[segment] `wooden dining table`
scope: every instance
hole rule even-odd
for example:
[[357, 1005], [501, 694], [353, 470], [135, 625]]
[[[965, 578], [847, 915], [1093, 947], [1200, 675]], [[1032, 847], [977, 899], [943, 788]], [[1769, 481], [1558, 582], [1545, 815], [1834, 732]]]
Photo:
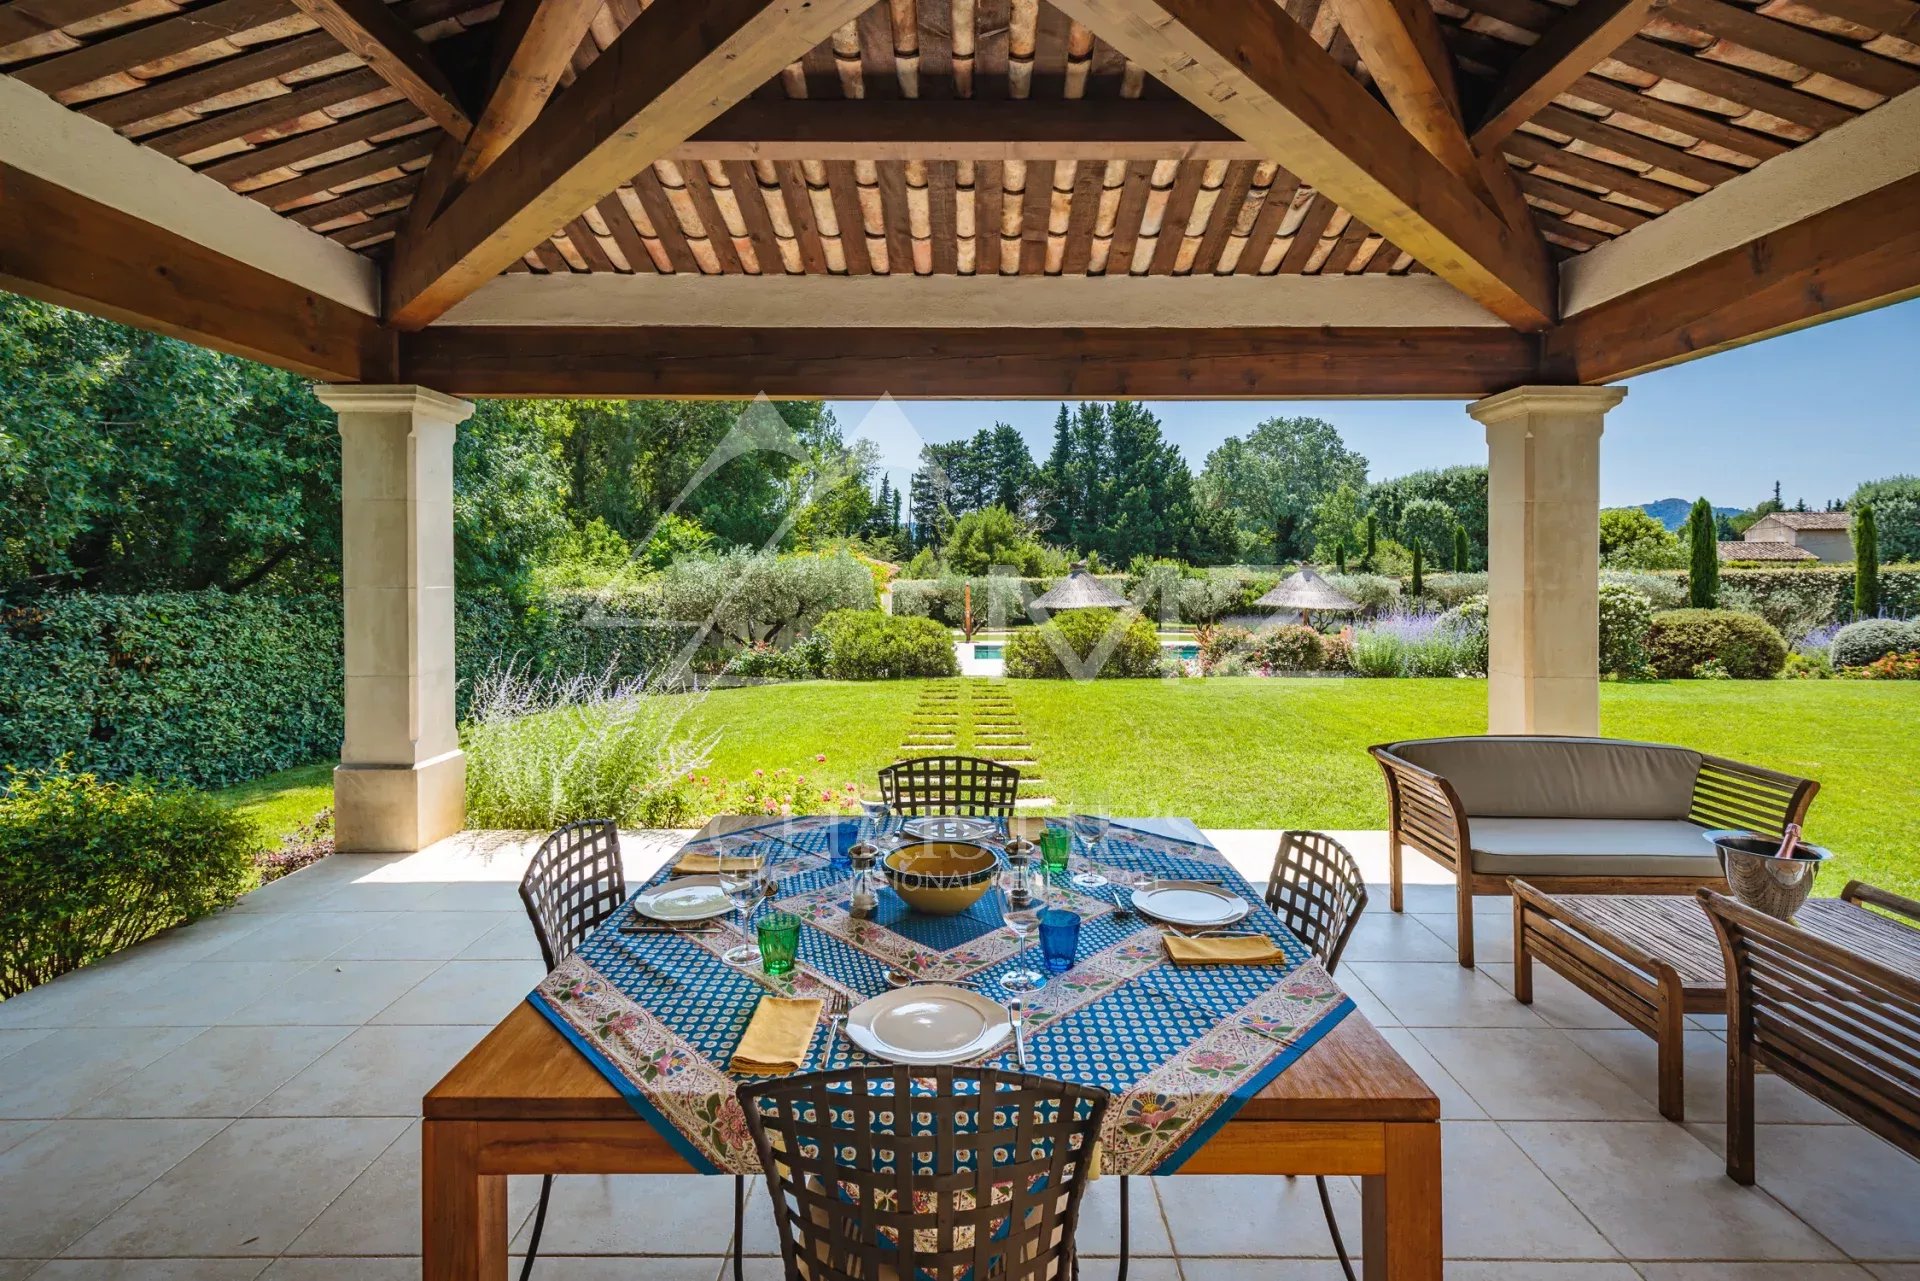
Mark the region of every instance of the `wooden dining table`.
[[[664, 1136], [536, 1009], [522, 1003], [424, 1096], [422, 1135], [423, 1275], [427, 1281], [503, 1281], [508, 1273], [507, 1179], [514, 1175], [694, 1174]], [[1442, 1190], [1439, 1100], [1360, 1012], [1354, 1010], [1247, 1103], [1181, 1166], [1179, 1174], [1356, 1175], [1362, 1187], [1362, 1254], [1368, 1281], [1440, 1281], [1442, 1271]], [[721, 818], [702, 830], [705, 836], [738, 823]]]

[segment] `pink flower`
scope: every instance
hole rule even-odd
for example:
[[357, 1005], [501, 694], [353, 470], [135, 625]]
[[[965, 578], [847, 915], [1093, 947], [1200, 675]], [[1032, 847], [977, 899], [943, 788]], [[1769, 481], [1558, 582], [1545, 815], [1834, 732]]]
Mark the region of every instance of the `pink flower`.
[[765, 770], [756, 768], [753, 772], [755, 778], [765, 777]]
[[816, 763], [825, 763], [826, 759], [826, 754], [822, 753], [820, 754], [816, 754], [815, 759]]
[[793, 809], [791, 803], [786, 802], [782, 802], [779, 807], [780, 814], [784, 816], [791, 816]]
[[834, 799], [831, 791], [823, 790], [820, 795], [820, 799], [824, 802], [830, 802]]

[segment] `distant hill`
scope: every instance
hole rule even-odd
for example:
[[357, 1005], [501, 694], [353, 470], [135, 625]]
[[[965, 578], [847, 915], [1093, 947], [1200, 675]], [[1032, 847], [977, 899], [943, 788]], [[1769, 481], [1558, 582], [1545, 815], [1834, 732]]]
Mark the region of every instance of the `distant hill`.
[[[1675, 497], [1639, 505], [1640, 509], [1659, 520], [1668, 531], [1676, 531], [1685, 525], [1692, 505], [1690, 501]], [[1736, 507], [1716, 507], [1714, 511], [1717, 517], [1738, 515], [1744, 509]]]

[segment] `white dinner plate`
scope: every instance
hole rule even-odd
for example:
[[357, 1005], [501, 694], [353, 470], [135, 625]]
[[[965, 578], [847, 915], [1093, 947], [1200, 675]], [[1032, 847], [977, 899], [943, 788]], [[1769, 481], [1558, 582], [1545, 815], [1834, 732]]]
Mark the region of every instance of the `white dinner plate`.
[[1195, 881], [1161, 880], [1134, 890], [1131, 897], [1134, 907], [1145, 915], [1174, 925], [1200, 927], [1225, 925], [1241, 920], [1250, 909], [1249, 901], [1224, 886]]
[[705, 920], [727, 915], [735, 910], [722, 887], [718, 875], [698, 875], [676, 878], [636, 895], [633, 901], [636, 912], [652, 919], [677, 922]]
[[850, 1010], [846, 1025], [847, 1038], [866, 1053], [889, 1061], [919, 1065], [936, 1065], [962, 1062], [990, 1052], [1008, 1039], [1012, 1029], [1008, 1009], [970, 989], [930, 983], [915, 984], [883, 993]]
[[924, 840], [975, 840], [997, 834], [997, 825], [989, 820], [959, 816], [929, 816], [908, 820], [902, 824], [902, 830], [906, 835]]

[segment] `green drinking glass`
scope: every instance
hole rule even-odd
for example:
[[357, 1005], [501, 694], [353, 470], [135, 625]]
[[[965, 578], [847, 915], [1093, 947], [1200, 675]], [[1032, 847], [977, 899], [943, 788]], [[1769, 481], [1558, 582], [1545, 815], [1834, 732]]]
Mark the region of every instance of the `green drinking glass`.
[[762, 916], [757, 923], [757, 934], [763, 969], [770, 976], [783, 976], [792, 972], [795, 967], [801, 920], [796, 914], [780, 911], [771, 911]]
[[1043, 867], [1050, 873], [1059, 873], [1065, 871], [1068, 865], [1072, 846], [1071, 834], [1064, 827], [1050, 826], [1043, 832], [1040, 843]]

